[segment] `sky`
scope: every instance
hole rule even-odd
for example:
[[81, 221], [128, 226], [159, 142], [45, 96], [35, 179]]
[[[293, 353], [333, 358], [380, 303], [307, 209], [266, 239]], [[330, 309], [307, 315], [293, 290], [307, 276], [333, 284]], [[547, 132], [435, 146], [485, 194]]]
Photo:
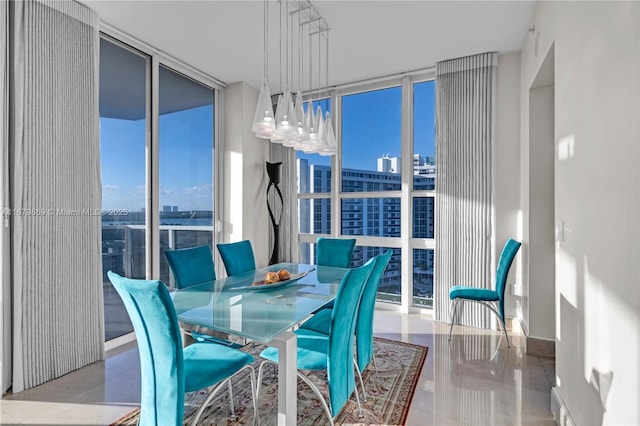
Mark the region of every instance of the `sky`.
[[[160, 131], [160, 210], [165, 205], [176, 205], [181, 210], [212, 210], [213, 104], [160, 116]], [[344, 96], [342, 125], [343, 167], [364, 170], [377, 170], [377, 158], [387, 154], [391, 157], [400, 157], [401, 145], [401, 87], [384, 89]], [[103, 209], [127, 209], [138, 212], [144, 206], [145, 194], [145, 120], [130, 120], [101, 118], [101, 146]], [[435, 82], [429, 81], [414, 85], [414, 152], [424, 156], [435, 156]], [[310, 164], [330, 165], [331, 158], [298, 152], [298, 158], [308, 158]], [[320, 102], [324, 113], [331, 104], [326, 100]], [[319, 102], [314, 102], [315, 109]]]
[[[213, 116], [213, 104], [178, 112], [161, 115], [159, 125], [159, 165], [160, 187], [160, 210], [165, 205], [177, 205], [179, 210], [213, 210], [212, 196]], [[131, 211], [139, 211], [145, 204], [145, 120], [133, 120], [101, 118], [101, 156], [103, 199], [103, 209], [127, 209]]]
[[[391, 157], [401, 157], [401, 87], [393, 87], [384, 89], [344, 96], [342, 100], [342, 131], [343, 167], [362, 170], [377, 170], [377, 159], [387, 154]], [[435, 81], [429, 81], [415, 84], [414, 89], [414, 152], [424, 156], [435, 156]], [[296, 157], [310, 160], [308, 164], [330, 165], [330, 157], [324, 157], [314, 154], [305, 154], [299, 151]], [[321, 103], [324, 112], [329, 102], [325, 101]]]

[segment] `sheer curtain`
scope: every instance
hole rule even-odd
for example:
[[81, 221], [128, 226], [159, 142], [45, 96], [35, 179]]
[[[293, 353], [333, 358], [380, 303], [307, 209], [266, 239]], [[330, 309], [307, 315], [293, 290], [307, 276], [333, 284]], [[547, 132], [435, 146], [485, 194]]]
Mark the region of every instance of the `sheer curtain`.
[[11, 295], [10, 288], [9, 237], [8, 228], [5, 228], [5, 207], [9, 206], [8, 197], [7, 179], [8, 173], [8, 98], [9, 94], [8, 71], [8, 38], [9, 34], [8, 15], [8, 0], [0, 0], [0, 197], [2, 204], [3, 214], [0, 226], [0, 334], [2, 350], [0, 354], [0, 380], [2, 387], [2, 395], [11, 385]]
[[13, 315], [13, 392], [20, 392], [103, 358], [104, 338], [101, 257], [101, 201], [98, 93], [99, 37], [97, 15], [85, 6], [73, 1], [26, 0], [21, 2], [10, 2], [10, 41], [12, 48], [10, 112], [11, 116], [10, 142], [11, 168], [10, 175], [11, 203], [11, 248]]
[[[492, 252], [494, 233], [494, 131], [493, 127], [496, 79], [497, 53], [485, 53], [438, 63], [436, 67], [436, 99], [437, 117], [436, 158], [437, 182], [435, 238], [437, 251], [434, 281], [435, 319], [439, 321], [448, 321], [449, 305], [448, 289], [454, 285], [471, 285], [483, 288], [492, 288], [494, 256]], [[460, 320], [465, 324], [485, 328], [490, 326], [489, 311], [475, 304], [466, 303]]]
[[[279, 262], [298, 262], [298, 253], [299, 249], [298, 245], [297, 184], [296, 153], [294, 149], [285, 147], [280, 144], [271, 143], [271, 162], [282, 162], [280, 190], [281, 189], [283, 197], [283, 205], [282, 218], [280, 228], [280, 243], [278, 256]], [[273, 231], [270, 234], [270, 247], [272, 247], [273, 241]]]

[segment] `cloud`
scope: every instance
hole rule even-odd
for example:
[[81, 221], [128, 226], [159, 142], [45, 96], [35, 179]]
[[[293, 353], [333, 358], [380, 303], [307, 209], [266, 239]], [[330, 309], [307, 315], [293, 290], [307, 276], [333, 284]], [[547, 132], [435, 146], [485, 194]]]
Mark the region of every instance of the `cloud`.
[[112, 194], [118, 191], [119, 189], [119, 185], [105, 184], [103, 185], [102, 186], [102, 190], [105, 195]]
[[204, 185], [200, 185], [187, 188], [185, 188], [184, 192], [188, 194], [191, 194], [196, 192], [205, 191], [212, 191], [213, 185], [211, 184], [206, 184]]

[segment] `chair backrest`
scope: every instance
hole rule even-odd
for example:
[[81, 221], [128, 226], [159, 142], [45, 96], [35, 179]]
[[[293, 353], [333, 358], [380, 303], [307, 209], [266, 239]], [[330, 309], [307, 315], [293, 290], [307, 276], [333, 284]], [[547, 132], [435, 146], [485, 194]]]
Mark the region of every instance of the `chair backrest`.
[[217, 247], [223, 261], [228, 276], [231, 276], [256, 269], [255, 259], [251, 243], [249, 240], [246, 240], [234, 243], [217, 244]]
[[184, 410], [184, 394], [185, 388], [184, 369], [181, 334], [176, 313], [168, 291], [163, 283], [157, 280], [136, 280], [122, 277], [109, 270], [108, 277], [121, 298], [132, 322], [136, 336], [140, 356], [141, 378], [141, 407], [139, 425], [163, 425], [167, 424], [182, 425]]
[[375, 257], [364, 265], [347, 271], [339, 287], [331, 317], [329, 336], [327, 371], [331, 411], [336, 415], [341, 411], [355, 388], [355, 380], [353, 364], [353, 339], [357, 312], [360, 299], [366, 282], [374, 265]]
[[377, 256], [372, 270], [366, 283], [361, 297], [356, 324], [356, 345], [358, 366], [361, 373], [367, 367], [373, 355], [373, 324], [376, 298], [380, 282], [386, 268], [393, 253], [393, 250], [387, 250], [384, 254]]
[[350, 267], [352, 257], [356, 241], [355, 239], [342, 239], [326, 238], [320, 237], [317, 241], [316, 252], [317, 250], [316, 265], [321, 266], [326, 266], [346, 268]]
[[165, 255], [174, 277], [177, 289], [184, 288], [205, 282], [215, 280], [216, 277], [211, 248], [207, 245], [203, 245], [189, 248], [165, 251]]
[[504, 320], [504, 295], [507, 277], [514, 258], [518, 251], [521, 245], [521, 243], [513, 239], [509, 239], [503, 248], [498, 264], [496, 275], [496, 291], [499, 297], [499, 311], [500, 317]]

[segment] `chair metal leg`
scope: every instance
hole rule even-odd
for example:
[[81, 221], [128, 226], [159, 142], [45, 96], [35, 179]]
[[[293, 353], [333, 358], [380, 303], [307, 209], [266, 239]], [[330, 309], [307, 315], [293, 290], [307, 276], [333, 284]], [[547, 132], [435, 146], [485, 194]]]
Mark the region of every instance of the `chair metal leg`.
[[498, 319], [498, 321], [506, 338], [508, 348], [510, 348], [510, 342], [507, 334], [505, 322], [504, 321], [498, 312], [496, 308], [492, 304], [485, 302], [477, 302], [485, 306], [489, 309], [495, 314]]
[[361, 406], [360, 400], [358, 395], [357, 388], [353, 390], [356, 398], [358, 409], [359, 414], [359, 418], [364, 418], [364, 417]]
[[372, 357], [374, 366], [374, 368], [377, 376], [378, 373], [378, 371], [377, 364], [375, 355], [374, 353]]
[[[225, 384], [229, 382], [231, 377], [230, 377], [215, 385], [211, 391], [210, 391], [205, 400], [201, 405], [193, 419], [191, 425], [196, 426], [199, 419], [215, 395]], [[254, 422], [257, 415], [257, 398], [255, 390], [255, 384], [253, 379], [254, 375], [253, 368], [251, 365], [246, 365], [239, 370], [236, 374], [245, 369], [249, 369], [252, 379], [252, 395], [254, 402], [254, 409], [256, 410], [256, 414], [254, 417]]]
[[253, 424], [256, 426], [260, 425], [259, 424], [258, 409], [257, 392], [257, 388], [255, 374], [253, 367], [248, 371], [250, 372], [250, 376], [252, 391], [252, 396], [254, 412], [254, 420]]
[[506, 338], [508, 348], [510, 348], [510, 342], [508, 337], [504, 320], [498, 315], [499, 322], [501, 326], [503, 332]]
[[353, 360], [355, 369], [360, 382], [363, 395], [363, 400], [366, 404], [367, 400], [366, 391], [363, 381], [362, 376], [355, 358]]
[[498, 319], [499, 324], [506, 338], [507, 342], [507, 345], [510, 349], [510, 342], [507, 334], [505, 322], [499, 314], [496, 308], [490, 303], [486, 301], [482, 301], [469, 299], [454, 299], [454, 301], [451, 315], [450, 316], [450, 321], [449, 340], [451, 342], [453, 325], [455, 321], [458, 314], [458, 303], [460, 300], [472, 302], [481, 304], [495, 314]]
[[456, 316], [459, 299], [454, 299], [452, 308], [452, 312], [450, 312], [450, 324], [449, 339], [447, 340], [451, 341], [452, 337], [452, 331]]
[[264, 368], [267, 363], [272, 363], [271, 361], [267, 360], [263, 360], [260, 365], [259, 367], [257, 380], [256, 389], [256, 399], [260, 400], [259, 399], [259, 393], [262, 381], [263, 371]]
[[233, 392], [232, 387], [231, 380], [230, 377], [228, 383], [228, 387], [230, 406], [231, 414], [231, 418], [235, 418], [236, 417], [234, 404], [233, 397]]
[[[315, 384], [309, 380], [306, 376], [299, 371], [297, 371], [297, 376], [301, 378], [311, 389], [316, 395], [319, 399], [323, 408], [329, 419], [331, 426], [334, 425], [333, 421], [333, 417], [330, 409], [321, 393]], [[258, 376], [256, 391], [256, 404], [259, 398], [259, 390], [261, 386], [261, 383], [264, 366], [268, 363], [269, 364], [278, 364], [268, 360], [264, 360], [260, 365], [259, 369]]]
[[[311, 382], [305, 375], [298, 371], [297, 374], [312, 390], [320, 400], [324, 410], [328, 417], [330, 421], [330, 426], [334, 426], [333, 418], [330, 407], [327, 404], [324, 398], [319, 390], [316, 385]], [[359, 405], [359, 399], [358, 401], [358, 407]], [[357, 397], [357, 391], [356, 394]]]

